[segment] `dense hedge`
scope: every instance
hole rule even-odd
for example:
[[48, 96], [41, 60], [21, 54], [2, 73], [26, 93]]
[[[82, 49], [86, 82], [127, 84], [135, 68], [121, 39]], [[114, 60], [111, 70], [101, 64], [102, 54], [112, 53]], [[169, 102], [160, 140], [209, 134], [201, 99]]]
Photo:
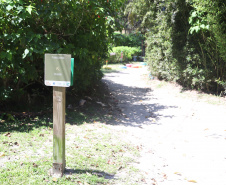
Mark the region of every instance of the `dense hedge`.
[[183, 0], [153, 1], [133, 0], [128, 4], [126, 11], [134, 22], [140, 20], [141, 22], [141, 29], [146, 30], [146, 42], [147, 46], [146, 51], [146, 59], [151, 69], [152, 73], [159, 77], [160, 79], [173, 80], [182, 84], [186, 87], [194, 88], [211, 92], [223, 92], [226, 88], [226, 6], [226, 2], [223, 0]]
[[108, 52], [108, 46], [112, 39], [114, 31], [120, 29], [116, 20], [117, 16], [117, 11], [123, 4], [124, 0], [118, 0], [114, 1], [106, 0], [94, 0], [90, 1], [86, 0], [57, 0], [53, 1], [49, 0], [35, 1], [34, 0], [28, 1], [0, 0], [0, 101], [4, 100], [13, 99], [18, 101], [21, 98], [27, 99], [28, 96], [36, 96], [44, 91], [42, 90], [49, 89], [44, 86], [43, 77], [44, 66], [43, 59], [45, 53], [56, 53], [71, 54], [75, 61], [74, 91], [78, 93], [89, 90], [93, 83], [103, 77], [100, 71], [102, 60], [106, 59]]

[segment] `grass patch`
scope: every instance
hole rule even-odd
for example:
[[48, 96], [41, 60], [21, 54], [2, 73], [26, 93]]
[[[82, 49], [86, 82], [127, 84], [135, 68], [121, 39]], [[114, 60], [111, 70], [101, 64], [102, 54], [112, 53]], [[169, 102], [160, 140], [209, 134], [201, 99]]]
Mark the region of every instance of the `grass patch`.
[[0, 126], [0, 184], [6, 185], [11, 184], [94, 184], [107, 184], [114, 181], [114, 176], [117, 172], [119, 170], [127, 167], [127, 164], [132, 162], [139, 154], [137, 148], [123, 139], [125, 132], [116, 130], [113, 126], [100, 123], [76, 125], [66, 123], [66, 168], [65, 175], [61, 178], [57, 179], [49, 176], [48, 172], [52, 165], [52, 150], [53, 152], [52, 130], [52, 126], [46, 126], [46, 121], [39, 120], [39, 126], [31, 129], [18, 130], [2, 131]]
[[101, 69], [102, 72], [105, 73], [109, 73], [123, 71], [121, 70], [124, 70], [119, 67], [123, 65], [124, 64], [107, 64], [109, 65], [104, 65]]
[[163, 81], [162, 81], [155, 87], [157, 88], [161, 88], [166, 86], [167, 84], [167, 82]]

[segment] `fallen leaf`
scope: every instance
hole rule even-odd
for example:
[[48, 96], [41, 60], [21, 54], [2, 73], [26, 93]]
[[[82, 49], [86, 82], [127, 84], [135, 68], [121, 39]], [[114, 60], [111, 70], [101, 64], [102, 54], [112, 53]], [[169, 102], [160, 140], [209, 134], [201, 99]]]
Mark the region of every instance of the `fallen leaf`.
[[145, 179], [141, 179], [142, 182], [146, 182], [146, 180]]
[[197, 181], [193, 180], [187, 180], [188, 182], [197, 183]]
[[52, 180], [55, 182], [59, 181], [58, 180], [58, 178], [54, 177]]
[[173, 173], [180, 176], [183, 175], [179, 172], [178, 172]]
[[38, 167], [38, 165], [34, 163], [33, 162], [33, 167]]
[[124, 167], [121, 166], [117, 169], [120, 170]]
[[78, 181], [76, 182], [80, 185], [82, 185], [84, 184], [80, 181]]
[[9, 132], [5, 134], [4, 135], [4, 136], [11, 137], [11, 133]]
[[111, 160], [108, 160], [107, 164], [114, 165], [112, 164], [116, 164]]
[[210, 130], [208, 129], [210, 128], [206, 128], [206, 129], [203, 130], [205, 131]]
[[4, 155], [6, 154], [2, 152], [1, 154], [0, 152], [0, 157], [6, 156]]
[[88, 158], [91, 158], [91, 156], [89, 155], [85, 156]]
[[151, 184], [153, 185], [157, 185], [157, 181], [153, 178], [150, 180], [155, 181]]
[[163, 173], [163, 178], [166, 179], [167, 179], [167, 175]]

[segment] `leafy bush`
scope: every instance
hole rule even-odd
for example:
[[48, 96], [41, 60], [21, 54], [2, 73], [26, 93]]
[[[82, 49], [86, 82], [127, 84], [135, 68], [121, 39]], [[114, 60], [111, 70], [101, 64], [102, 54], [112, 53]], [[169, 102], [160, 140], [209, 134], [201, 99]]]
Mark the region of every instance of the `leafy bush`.
[[146, 51], [146, 59], [153, 73], [161, 79], [177, 81], [186, 87], [198, 89], [211, 92], [217, 92], [219, 93], [225, 90], [226, 78], [226, 16], [226, 2], [223, 0], [218, 0], [214, 1], [210, 0], [185, 0], [151, 1], [135, 0], [130, 2], [126, 9], [126, 12], [132, 21], [139, 21], [136, 19], [140, 19], [141, 25], [140, 30], [146, 30], [146, 42], [147, 46]]
[[35, 83], [39, 90], [48, 89], [43, 85], [44, 69], [43, 59], [45, 53], [56, 53], [71, 54], [75, 60], [74, 89], [77, 94], [89, 90], [95, 82], [103, 76], [100, 71], [101, 65], [101, 61], [107, 58], [108, 46], [112, 39], [115, 29], [119, 30], [119, 24], [114, 20], [118, 18], [115, 10], [123, 5], [124, 0], [109, 1], [105, 0], [97, 1], [82, 1], [60, 0], [52, 1], [48, 0], [38, 1], [27, 1], [1, 0], [0, 7], [0, 88], [0, 93], [5, 95], [0, 100], [8, 99], [18, 92], [27, 98], [27, 94], [32, 93]]
[[[141, 54], [141, 49], [138, 47], [133, 47], [123, 46], [120, 46], [112, 48], [112, 52], [110, 53], [109, 62], [113, 63], [117, 63], [121, 62], [121, 52], [123, 53], [123, 57], [122, 61], [124, 62], [125, 61], [131, 61], [133, 56], [137, 56]], [[114, 55], [111, 55], [111, 53], [114, 53]]]

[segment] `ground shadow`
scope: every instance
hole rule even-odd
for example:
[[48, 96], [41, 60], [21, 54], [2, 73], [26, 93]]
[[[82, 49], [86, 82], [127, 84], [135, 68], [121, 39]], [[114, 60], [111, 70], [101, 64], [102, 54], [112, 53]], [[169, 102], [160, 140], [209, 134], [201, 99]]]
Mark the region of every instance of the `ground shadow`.
[[[161, 114], [161, 111], [168, 109], [175, 109], [175, 106], [168, 106], [157, 103], [155, 97], [151, 95], [152, 90], [149, 88], [144, 88], [140, 87], [123, 85], [110, 80], [119, 75], [129, 75], [124, 71], [122, 72], [108, 74], [108, 79], [104, 77], [101, 83], [95, 87], [93, 94], [89, 96], [77, 97], [73, 94], [67, 93], [66, 104], [66, 123], [73, 125], [81, 125], [84, 123], [91, 123], [100, 122], [114, 125], [115, 124], [119, 124], [136, 127], [145, 124], [158, 124], [162, 117], [173, 118], [173, 115]], [[19, 113], [13, 112], [0, 112], [0, 132], [10, 132], [12, 131], [27, 132], [39, 127], [53, 127], [52, 112], [51, 106], [47, 111], [37, 112], [23, 112]], [[79, 102], [81, 98], [86, 100], [86, 102], [83, 106], [79, 106]]]
[[115, 175], [113, 174], [111, 174], [98, 170], [84, 169], [86, 170], [76, 169], [66, 168], [64, 173], [66, 176], [76, 174], [86, 174], [88, 173], [96, 176], [105, 178], [106, 179], [113, 179]]
[[[174, 117], [174, 115], [164, 113], [164, 115], [160, 112], [166, 109], [175, 109], [179, 107], [175, 106], [168, 106], [156, 103], [156, 99], [152, 94], [152, 89], [144, 87], [138, 87], [130, 85], [131, 86], [126, 86], [120, 83], [115, 83], [117, 82], [110, 80], [119, 75], [112, 73], [111, 75], [103, 79], [103, 82], [107, 84], [109, 88], [109, 91], [113, 94], [118, 107], [119, 107], [119, 111], [114, 113], [119, 117], [112, 123], [117, 124], [122, 124], [126, 126], [140, 126], [144, 124], [159, 124], [159, 121], [163, 118], [168, 118], [170, 119]], [[126, 73], [122, 73], [122, 80], [124, 75], [126, 75]]]
[[[0, 120], [0, 133], [3, 132], [11, 132], [15, 131], [20, 132], [28, 132], [36, 128], [42, 127], [53, 128], [53, 126], [52, 119], [51, 119], [47, 116], [37, 117], [39, 116], [31, 116], [33, 117], [28, 116], [22, 117], [24, 118], [13, 117], [14, 114], [12, 113], [10, 114], [6, 114], [6, 120], [4, 120], [4, 116], [2, 120]], [[7, 115], [11, 117], [12, 117], [13, 120], [7, 120]]]

